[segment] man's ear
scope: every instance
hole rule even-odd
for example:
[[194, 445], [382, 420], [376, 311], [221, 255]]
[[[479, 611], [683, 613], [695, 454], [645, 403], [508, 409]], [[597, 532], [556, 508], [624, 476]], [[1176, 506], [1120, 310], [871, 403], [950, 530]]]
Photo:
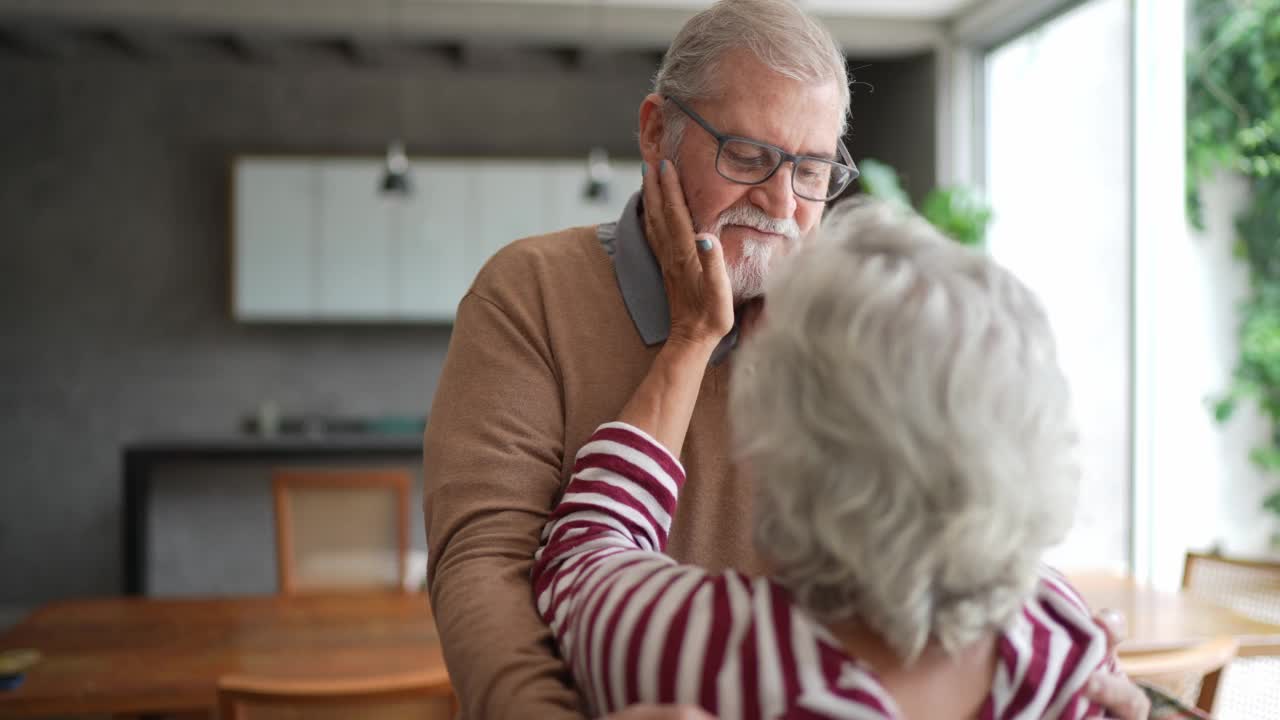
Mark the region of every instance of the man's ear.
[[664, 157], [662, 153], [662, 138], [665, 124], [663, 110], [664, 99], [656, 94], [649, 94], [643, 101], [639, 110], [639, 146], [642, 159], [647, 163], [656, 168], [658, 164]]

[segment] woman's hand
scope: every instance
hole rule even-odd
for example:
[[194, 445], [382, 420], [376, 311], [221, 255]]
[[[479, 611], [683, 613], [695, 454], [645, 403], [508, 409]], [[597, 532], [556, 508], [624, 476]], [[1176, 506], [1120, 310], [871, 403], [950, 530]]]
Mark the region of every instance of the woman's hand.
[[656, 170], [647, 167], [644, 179], [645, 233], [661, 268], [670, 310], [671, 326], [667, 341], [655, 356], [649, 371], [620, 413], [618, 419], [646, 432], [675, 454], [679, 454], [711, 353], [733, 326], [732, 296], [719, 240], [711, 235], [695, 236], [691, 220], [675, 170], [668, 161], [663, 161]]
[[645, 234], [662, 271], [670, 312], [671, 328], [669, 341], [714, 347], [731, 330], [734, 320], [732, 294], [719, 239], [710, 234], [696, 235], [675, 168], [670, 161], [663, 160], [656, 170], [647, 166], [643, 181], [644, 215]]
[[[1150, 702], [1144, 692], [1123, 674], [1114, 674], [1099, 668], [1091, 677], [1085, 693], [1088, 699], [1106, 709], [1108, 718], [1116, 718], [1120, 720], [1145, 720], [1150, 710]], [[1113, 662], [1118, 662], [1117, 647], [1127, 634], [1125, 617], [1118, 612], [1104, 609], [1095, 614], [1094, 621], [1106, 634], [1108, 642], [1108, 652]]]

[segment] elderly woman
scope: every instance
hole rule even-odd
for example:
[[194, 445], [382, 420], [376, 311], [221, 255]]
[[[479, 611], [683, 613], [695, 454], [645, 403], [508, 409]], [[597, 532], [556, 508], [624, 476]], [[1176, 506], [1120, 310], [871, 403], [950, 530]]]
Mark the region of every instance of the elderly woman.
[[771, 568], [771, 579], [676, 564], [662, 553], [684, 479], [678, 455], [710, 354], [734, 320], [720, 246], [712, 236], [693, 237], [672, 168], [662, 168], [663, 198], [646, 182], [647, 204], [665, 203], [670, 226], [655, 234], [671, 308], [673, 332], [617, 421], [601, 426], [578, 456], [575, 473], [545, 532], [533, 573], [537, 603], [594, 714], [648, 702], [696, 704], [722, 718], [930, 718], [1083, 717], [1102, 713], [1082, 695], [1091, 673], [1109, 663], [1106, 640], [1077, 594], [1040, 557], [1069, 530], [1077, 488], [1075, 436], [1066, 389], [1044, 312], [1028, 288], [988, 258], [947, 241], [924, 222], [882, 207], [864, 206], [827, 220], [818, 237], [773, 275], [766, 312], [737, 353], [731, 393], [736, 459], [757, 485], [755, 542]]

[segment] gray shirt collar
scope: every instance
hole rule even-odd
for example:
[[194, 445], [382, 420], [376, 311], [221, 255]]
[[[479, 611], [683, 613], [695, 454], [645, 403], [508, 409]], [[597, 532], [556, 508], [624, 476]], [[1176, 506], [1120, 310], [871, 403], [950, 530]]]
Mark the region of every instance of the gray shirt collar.
[[[600, 242], [612, 257], [615, 273], [624, 302], [640, 336], [647, 346], [652, 346], [664, 342], [670, 333], [670, 313], [660, 267], [644, 235], [641, 219], [641, 194], [637, 191], [629, 200], [618, 221], [599, 225], [597, 231]], [[738, 328], [736, 320], [734, 327], [712, 354], [711, 364], [715, 365], [721, 362], [737, 344]]]

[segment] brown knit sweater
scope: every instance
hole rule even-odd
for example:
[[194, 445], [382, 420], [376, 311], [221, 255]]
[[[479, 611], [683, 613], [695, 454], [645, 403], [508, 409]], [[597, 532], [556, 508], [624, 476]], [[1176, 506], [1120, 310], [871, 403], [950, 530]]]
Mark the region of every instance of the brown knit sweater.
[[[594, 228], [584, 227], [517, 241], [490, 259], [459, 306], [449, 350], [432, 407], [424, 442], [425, 504], [431, 599], [449, 671], [466, 718], [581, 718], [578, 695], [533, 604], [529, 571], [545, 520], [568, 479], [575, 454], [599, 424], [614, 419], [646, 372], [659, 347], [644, 345], [623, 301], [610, 257], [601, 245]], [[675, 559], [718, 569], [734, 567], [751, 572], [758, 570], [750, 539], [750, 490], [730, 469], [727, 454], [726, 394], [730, 362], [708, 369], [680, 457], [688, 473], [668, 547]]]

